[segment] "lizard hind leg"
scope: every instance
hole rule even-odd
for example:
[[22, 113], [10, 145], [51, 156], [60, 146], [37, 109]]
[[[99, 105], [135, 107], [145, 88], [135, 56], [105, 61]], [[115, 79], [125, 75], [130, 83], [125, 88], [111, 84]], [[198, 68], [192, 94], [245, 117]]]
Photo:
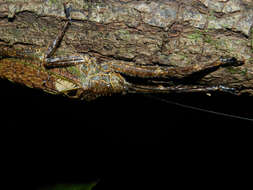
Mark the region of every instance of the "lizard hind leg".
[[206, 93], [211, 92], [216, 92], [218, 91], [232, 94], [236, 95], [236, 89], [229, 87], [221, 85], [212, 86], [192, 85], [185, 85], [167, 86], [157, 85], [151, 86], [137, 85], [129, 83], [127, 83], [127, 86], [128, 92], [133, 93], [177, 93], [191, 93], [202, 92]]

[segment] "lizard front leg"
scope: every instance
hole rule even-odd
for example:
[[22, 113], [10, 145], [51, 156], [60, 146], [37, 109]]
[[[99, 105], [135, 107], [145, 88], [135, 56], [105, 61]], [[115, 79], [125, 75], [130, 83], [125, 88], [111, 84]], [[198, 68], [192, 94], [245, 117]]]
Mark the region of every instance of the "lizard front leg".
[[52, 59], [49, 59], [55, 52], [58, 47], [60, 44], [69, 25], [71, 21], [70, 13], [71, 9], [70, 7], [67, 7], [68, 1], [67, 3], [63, 3], [65, 16], [66, 16], [67, 20], [63, 27], [58, 34], [56, 38], [53, 42], [53, 43], [49, 45], [48, 49], [45, 55], [45, 59], [44, 62], [45, 60], [44, 66], [49, 67], [50, 67], [50, 63], [53, 63]]

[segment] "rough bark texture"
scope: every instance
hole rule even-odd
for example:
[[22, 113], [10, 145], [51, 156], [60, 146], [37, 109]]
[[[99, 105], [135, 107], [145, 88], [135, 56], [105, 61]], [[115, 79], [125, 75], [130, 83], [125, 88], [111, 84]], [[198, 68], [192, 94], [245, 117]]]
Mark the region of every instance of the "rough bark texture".
[[[110, 81], [110, 86], [117, 86], [120, 80], [132, 80], [137, 74], [139, 84], [159, 84], [153, 92], [161, 86], [169, 86], [178, 85], [178, 81], [162, 80], [154, 80], [136, 73], [138, 69], [156, 68], [155, 70], [149, 69], [150, 72], [172, 67], [177, 68], [187, 68], [194, 64], [207, 65], [216, 61], [221, 57], [229, 57], [241, 61], [244, 65], [236, 66], [220, 67], [200, 77], [192, 83], [183, 82], [189, 86], [201, 85], [210, 87], [220, 85], [235, 89], [238, 95], [246, 93], [253, 96], [253, 2], [249, 0], [228, 0], [224, 1], [216, 0], [139, 0], [93, 0], [89, 1], [81, 0], [71, 0], [71, 14], [72, 22], [67, 30], [60, 46], [53, 56], [82, 55], [89, 55], [101, 65], [105, 62], [111, 62], [110, 67], [114, 68], [116, 74], [111, 76], [103, 81]], [[49, 46], [54, 40], [66, 21], [62, 1], [58, 0], [0, 0], [0, 77], [32, 87], [38, 88], [51, 93], [64, 93], [70, 95], [69, 90], [81, 88], [85, 82], [80, 75], [78, 66], [62, 68], [46, 69], [41, 65], [41, 59]], [[90, 93], [108, 94], [116, 92], [124, 92], [124, 89], [114, 88], [113, 92], [106, 89], [101, 90], [93, 88]], [[131, 73], [131, 67], [135, 67], [135, 73]], [[124, 69], [118, 68], [126, 65]], [[164, 87], [159, 88], [161, 92]]]

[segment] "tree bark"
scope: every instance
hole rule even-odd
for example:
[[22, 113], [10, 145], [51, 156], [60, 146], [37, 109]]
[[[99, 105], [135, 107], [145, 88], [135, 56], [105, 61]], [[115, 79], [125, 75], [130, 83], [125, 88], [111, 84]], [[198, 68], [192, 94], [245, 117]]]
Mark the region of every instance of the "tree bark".
[[[124, 91], [124, 87], [111, 90], [94, 88], [90, 89], [83, 89], [84, 79], [80, 74], [77, 65], [60, 68], [44, 68], [43, 59], [47, 50], [61, 30], [66, 20], [62, 0], [19, 0], [15, 1], [7, 0], [0, 0], [0, 78], [7, 79], [16, 83], [20, 83], [33, 88], [38, 88], [49, 93], [67, 95], [71, 97], [83, 98], [78, 90], [82, 89], [86, 99], [103, 95], [114, 93], [143, 92], [181, 92], [186, 92], [199, 91], [199, 86], [203, 86], [203, 91], [207, 92], [218, 86], [229, 89], [234, 89], [234, 93], [238, 95], [244, 94], [253, 95], [253, 2], [246, 0], [230, 0], [226, 1], [210, 0], [144, 0], [140, 1], [134, 0], [74, 0], [70, 2], [70, 14], [72, 21], [65, 33], [64, 37], [56, 51], [53, 57], [63, 57], [77, 55], [88, 55], [100, 65], [110, 62], [110, 67], [114, 68], [113, 73], [106, 74], [135, 84], [139, 90], [132, 90]], [[209, 65], [224, 57], [242, 63], [238, 65], [233, 65], [213, 67], [203, 73], [192, 71], [192, 75], [186, 75], [196, 66], [200, 67]], [[167, 68], [184, 68], [181, 73], [182, 79], [177, 76], [179, 70], [176, 69], [175, 80], [172, 73], [167, 79], [160, 70], [165, 72]], [[111, 86], [120, 84], [111, 82]], [[70, 95], [75, 88], [74, 96]], [[155, 74], [159, 68], [159, 74]]]

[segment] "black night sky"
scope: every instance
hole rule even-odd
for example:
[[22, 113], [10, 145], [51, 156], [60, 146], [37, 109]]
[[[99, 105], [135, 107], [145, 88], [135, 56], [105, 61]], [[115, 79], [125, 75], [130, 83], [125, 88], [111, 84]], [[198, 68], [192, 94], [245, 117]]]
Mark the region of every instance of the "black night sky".
[[[206, 158], [217, 161], [217, 156], [222, 156], [225, 152], [230, 153], [252, 144], [253, 121], [249, 121], [212, 114], [184, 108], [157, 100], [161, 98], [189, 105], [244, 117], [253, 118], [253, 104], [252, 97], [236, 97], [229, 95], [214, 94], [210, 97], [203, 94], [180, 95], [176, 94], [170, 95], [164, 95], [154, 98], [149, 96], [135, 95], [104, 97], [91, 102], [82, 102], [59, 96], [49, 95], [37, 90], [27, 88], [5, 81], [1, 81], [1, 124], [4, 148], [3, 153], [6, 159], [7, 179], [17, 188], [21, 186], [31, 190], [46, 184], [63, 183], [84, 183], [100, 179], [99, 185], [95, 189], [113, 188], [125, 187], [132, 188], [133, 183], [148, 187], [147, 182], [156, 186], [159, 181], [166, 181], [169, 175], [172, 182], [183, 168], [190, 171], [196, 169], [201, 170], [203, 163], [208, 162], [208, 166], [203, 166], [208, 170], [215, 170], [215, 163], [210, 164]], [[168, 164], [170, 169], [167, 176], [157, 174], [149, 170], [167, 167], [162, 164]], [[132, 173], [130, 178], [126, 172]], [[185, 175], [191, 176], [190, 172]], [[150, 158], [155, 156], [155, 160]], [[126, 166], [130, 163], [130, 167]]]

